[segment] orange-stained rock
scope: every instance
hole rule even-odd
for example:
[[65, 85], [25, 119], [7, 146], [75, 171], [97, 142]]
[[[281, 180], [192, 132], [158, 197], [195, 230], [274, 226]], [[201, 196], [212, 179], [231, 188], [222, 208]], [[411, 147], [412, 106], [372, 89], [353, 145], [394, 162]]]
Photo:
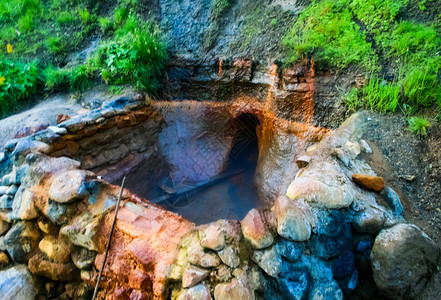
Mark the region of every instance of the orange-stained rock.
[[242, 227], [242, 231], [245, 238], [250, 241], [252, 246], [256, 249], [262, 249], [268, 247], [273, 243], [274, 239], [273, 235], [260, 212], [256, 209], [252, 209], [241, 222]]
[[130, 289], [124, 286], [116, 286], [114, 290], [114, 299], [117, 300], [123, 300], [128, 299], [131, 291]]
[[65, 121], [70, 119], [70, 116], [63, 114], [58, 114], [57, 117], [57, 124], [59, 124]]
[[352, 176], [352, 180], [357, 184], [362, 187], [372, 191], [379, 192], [383, 190], [385, 184], [384, 181], [383, 177], [370, 175], [360, 174], [354, 173]]
[[152, 295], [151, 295], [140, 290], [132, 290], [129, 297], [130, 300], [148, 300], [152, 299]]
[[130, 273], [129, 282], [129, 286], [134, 289], [143, 289], [143, 287], [145, 287], [151, 279], [149, 275], [145, 273], [140, 270], [134, 270]]

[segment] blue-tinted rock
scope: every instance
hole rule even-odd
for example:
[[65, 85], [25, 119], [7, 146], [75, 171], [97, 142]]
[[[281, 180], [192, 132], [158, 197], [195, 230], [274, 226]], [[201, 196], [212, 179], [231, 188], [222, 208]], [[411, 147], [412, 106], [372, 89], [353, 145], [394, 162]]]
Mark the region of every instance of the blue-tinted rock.
[[315, 212], [317, 217], [317, 234], [313, 234], [307, 244], [307, 246], [313, 254], [321, 258], [328, 259], [333, 258], [351, 247], [352, 234], [352, 230], [350, 225], [343, 214], [343, 213], [337, 210], [327, 211], [320, 211], [316, 210]]
[[366, 271], [370, 270], [371, 266], [371, 262], [370, 257], [373, 241], [370, 239], [365, 239], [367, 240], [362, 240], [357, 243], [355, 253], [355, 258], [357, 269], [361, 270], [362, 271]]
[[304, 243], [295, 242], [289, 241], [285, 239], [279, 238], [276, 243], [275, 248], [276, 246], [276, 251], [283, 257], [290, 261], [290, 262], [294, 262], [298, 260], [301, 256], [303, 253], [305, 247]]
[[342, 278], [336, 278], [336, 281], [340, 287], [344, 294], [348, 294], [352, 292], [357, 286], [358, 282], [358, 271], [355, 269], [353, 273], [349, 276]]
[[349, 251], [345, 251], [337, 258], [332, 262], [332, 271], [335, 279], [336, 278], [341, 278], [349, 276], [352, 274], [355, 268], [355, 256], [353, 252]]
[[357, 244], [356, 249], [356, 251], [361, 252], [372, 249], [372, 241], [370, 240], [362, 240]]
[[40, 238], [40, 233], [35, 223], [31, 222], [18, 222], [11, 228], [5, 236], [4, 241], [5, 246], [8, 253], [11, 257], [16, 263], [22, 263], [26, 262], [26, 256], [34, 249], [38, 246], [38, 242]]
[[386, 186], [385, 191], [385, 195], [386, 195], [385, 199], [390, 207], [394, 210], [393, 211], [394, 216], [401, 217], [403, 216], [403, 212], [404, 210], [400, 199], [398, 194], [391, 188]]
[[10, 195], [4, 195], [0, 197], [0, 209], [12, 209], [13, 204], [14, 200], [14, 196]]
[[342, 300], [343, 298], [343, 293], [338, 284], [334, 281], [324, 281], [316, 280], [318, 281], [313, 281], [312, 286], [309, 293], [308, 299], [312, 299], [317, 300], [315, 299], [328, 300]]
[[279, 278], [278, 279], [279, 289], [284, 296], [288, 299], [296, 299], [294, 300], [306, 299], [308, 294], [310, 282], [310, 275], [308, 270], [306, 267], [298, 266], [291, 265], [286, 263], [283, 267]]
[[6, 270], [0, 272], [0, 299], [7, 299], [22, 300], [33, 299], [36, 297], [37, 291], [35, 287], [33, 279], [29, 271], [25, 265], [18, 265], [13, 267]]

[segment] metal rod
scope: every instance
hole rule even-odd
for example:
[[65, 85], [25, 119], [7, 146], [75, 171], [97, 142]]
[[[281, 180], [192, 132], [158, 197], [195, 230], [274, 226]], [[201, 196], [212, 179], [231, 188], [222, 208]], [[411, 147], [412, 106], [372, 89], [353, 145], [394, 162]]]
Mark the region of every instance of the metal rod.
[[98, 292], [99, 285], [105, 265], [107, 259], [113, 233], [117, 218], [117, 214], [119, 209], [120, 203], [122, 196], [125, 181], [126, 177], [124, 177], [122, 181], [121, 188], [118, 200], [116, 206], [114, 217], [109, 237], [107, 244], [104, 258], [95, 288], [92, 300], [95, 300]]

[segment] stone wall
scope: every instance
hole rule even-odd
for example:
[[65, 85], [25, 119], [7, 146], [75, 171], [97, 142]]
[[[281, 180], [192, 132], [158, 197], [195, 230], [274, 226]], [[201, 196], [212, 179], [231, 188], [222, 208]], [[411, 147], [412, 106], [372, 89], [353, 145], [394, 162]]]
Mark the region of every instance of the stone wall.
[[[284, 179], [284, 185], [269, 183], [269, 187], [285, 187], [286, 193], [274, 193], [270, 208], [253, 208], [243, 220], [222, 220], [198, 226], [125, 190], [99, 295], [103, 299], [276, 299], [341, 299], [356, 288], [359, 270], [371, 270], [378, 287], [385, 295], [392, 298], [413, 297], [421, 291], [433, 268], [440, 249], [420, 229], [405, 222], [399, 197], [365, 162], [363, 157], [372, 151], [363, 137], [364, 114], [354, 115], [332, 134], [309, 125], [305, 127], [293, 122], [283, 122], [257, 104], [235, 102], [230, 105], [229, 112], [233, 117], [245, 111], [254, 113], [261, 121], [260, 144], [269, 146], [260, 151], [261, 158], [269, 160], [271, 168], [261, 168], [270, 172], [284, 169], [276, 178], [291, 174], [292, 178]], [[118, 169], [119, 163], [137, 161], [133, 157], [147, 153], [157, 144], [164, 118], [142, 100], [121, 99], [104, 108], [70, 120], [31, 136], [11, 141], [5, 146], [1, 164], [8, 173], [2, 179], [0, 207], [0, 265], [4, 270], [0, 272], [0, 298], [27, 299], [37, 294], [43, 299], [83, 299], [89, 295], [101, 267], [119, 188], [98, 177], [99, 172]], [[288, 134], [295, 136], [302, 152], [296, 152], [295, 160], [283, 147], [283, 142], [293, 143]], [[296, 168], [279, 166], [281, 162], [296, 163]], [[142, 133], [147, 140], [131, 144]], [[282, 133], [276, 138], [275, 129]]]

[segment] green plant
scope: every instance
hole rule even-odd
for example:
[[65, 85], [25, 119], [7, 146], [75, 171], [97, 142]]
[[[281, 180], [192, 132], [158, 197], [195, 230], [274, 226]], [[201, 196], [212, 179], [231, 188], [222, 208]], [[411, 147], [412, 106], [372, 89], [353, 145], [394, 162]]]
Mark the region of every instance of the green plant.
[[66, 11], [62, 11], [64, 12], [60, 12], [60, 13], [56, 18], [56, 22], [59, 26], [64, 25], [72, 24], [75, 23], [76, 19], [77, 19], [76, 16]]
[[90, 70], [88, 69], [87, 65], [77, 65], [70, 70], [69, 75], [69, 82], [71, 90], [78, 91], [83, 91], [91, 85], [91, 78], [92, 74]]
[[33, 61], [28, 63], [8, 60], [4, 58], [0, 58], [0, 114], [2, 117], [14, 110], [20, 105], [21, 101], [27, 99], [30, 95], [35, 94], [41, 83], [41, 76], [37, 61]]
[[409, 117], [408, 120], [409, 127], [408, 128], [411, 132], [419, 136], [423, 137], [427, 136], [428, 132], [428, 130], [431, 126], [429, 121], [427, 118], [421, 117]]
[[134, 16], [130, 16], [123, 25], [123, 26], [116, 30], [113, 40], [102, 42], [95, 54], [95, 56], [90, 60], [90, 64], [97, 68], [101, 68], [101, 76], [106, 83], [111, 84], [121, 84], [130, 83], [141, 89], [152, 92], [158, 87], [157, 77], [161, 74], [163, 67], [167, 57], [165, 45], [160, 38], [158, 29], [153, 24], [139, 20]]
[[359, 89], [357, 88], [352, 88], [350, 91], [345, 94], [344, 93], [343, 102], [348, 106], [348, 110], [353, 112], [357, 112], [356, 111], [361, 105], [359, 98]]
[[113, 25], [112, 21], [108, 18], [105, 18], [102, 17], [98, 18], [98, 23], [99, 21], [100, 28], [103, 33], [107, 33], [113, 30]]
[[50, 53], [56, 55], [61, 53], [64, 52], [64, 46], [62, 42], [61, 38], [57, 37], [50, 37], [45, 41], [46, 47]]
[[69, 74], [69, 70], [54, 67], [54, 66], [50, 65], [43, 70], [43, 76], [45, 83], [45, 89], [48, 91], [53, 91], [59, 87], [60, 87], [67, 84], [69, 82], [67, 82]]
[[78, 12], [80, 16], [81, 20], [81, 22], [85, 25], [89, 24], [92, 20], [92, 18], [90, 13], [86, 7], [82, 8], [84, 9], [79, 9]]
[[123, 23], [126, 19], [128, 15], [127, 9], [123, 6], [120, 6], [116, 8], [114, 12], [114, 19], [115, 23], [119, 25], [123, 24]]
[[395, 82], [389, 83], [384, 80], [377, 77], [371, 77], [367, 85], [363, 88], [362, 93], [362, 97], [361, 101], [362, 105], [371, 109], [376, 110], [382, 112], [394, 112], [399, 102], [400, 89], [400, 85]]

